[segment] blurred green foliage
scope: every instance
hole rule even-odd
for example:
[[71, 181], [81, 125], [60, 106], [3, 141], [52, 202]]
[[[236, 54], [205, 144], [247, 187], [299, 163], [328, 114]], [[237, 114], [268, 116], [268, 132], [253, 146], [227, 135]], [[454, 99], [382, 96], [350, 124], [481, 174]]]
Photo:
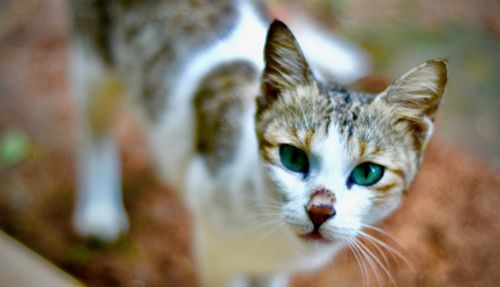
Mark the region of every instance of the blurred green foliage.
[[18, 163], [28, 156], [30, 148], [30, 139], [27, 133], [19, 129], [10, 129], [3, 132], [0, 136], [0, 167], [4, 168], [12, 166]]

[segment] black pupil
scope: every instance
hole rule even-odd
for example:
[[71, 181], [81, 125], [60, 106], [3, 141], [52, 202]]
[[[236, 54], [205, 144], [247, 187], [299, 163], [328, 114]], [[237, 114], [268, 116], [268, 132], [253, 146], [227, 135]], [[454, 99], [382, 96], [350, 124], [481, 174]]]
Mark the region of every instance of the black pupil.
[[362, 166], [362, 170], [363, 174], [362, 174], [364, 178], [368, 178], [370, 174], [371, 170], [371, 168], [369, 164], [365, 164], [363, 165]]
[[302, 150], [293, 146], [289, 145], [282, 145], [280, 148], [280, 154], [281, 160], [285, 167], [295, 172], [299, 172], [304, 174], [307, 174], [309, 168], [309, 164], [307, 156]]
[[292, 151], [291, 152], [291, 157], [290, 159], [292, 164], [296, 166], [301, 166], [303, 163], [303, 156], [299, 151], [295, 150], [294, 150]]

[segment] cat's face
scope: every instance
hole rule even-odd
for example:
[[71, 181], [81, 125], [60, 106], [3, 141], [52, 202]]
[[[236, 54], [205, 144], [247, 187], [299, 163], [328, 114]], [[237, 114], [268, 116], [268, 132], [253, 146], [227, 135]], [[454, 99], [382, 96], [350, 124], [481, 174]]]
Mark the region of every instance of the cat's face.
[[258, 100], [256, 126], [261, 157], [270, 178], [283, 199], [281, 217], [296, 235], [304, 240], [328, 243], [352, 240], [364, 226], [373, 224], [386, 216], [398, 206], [404, 193], [417, 173], [424, 148], [432, 132], [432, 121], [445, 89], [446, 79], [446, 64], [442, 61], [430, 61], [413, 69], [379, 95], [369, 95], [338, 89], [327, 89], [315, 80], [309, 66], [292, 34], [284, 24], [276, 21], [270, 28], [265, 51], [266, 65], [262, 81], [262, 94]]

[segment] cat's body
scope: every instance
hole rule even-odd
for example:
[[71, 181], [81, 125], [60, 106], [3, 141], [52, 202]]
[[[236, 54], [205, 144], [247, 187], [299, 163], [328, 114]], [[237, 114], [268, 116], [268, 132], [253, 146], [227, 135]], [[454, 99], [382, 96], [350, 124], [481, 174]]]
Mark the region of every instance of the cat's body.
[[[72, 1], [76, 35], [72, 55], [73, 80], [82, 119], [79, 159], [80, 189], [75, 219], [76, 228], [82, 234], [112, 239], [128, 227], [120, 193], [119, 160], [116, 145], [108, 130], [121, 93], [125, 91], [142, 121], [159, 174], [183, 197], [194, 218], [195, 252], [202, 282], [205, 286], [222, 286], [238, 279], [250, 277], [264, 279], [298, 270], [314, 269], [328, 262], [335, 252], [355, 237], [364, 224], [372, 224], [394, 210], [416, 173], [422, 152], [431, 130], [429, 118], [418, 125], [418, 137], [411, 135], [412, 126], [386, 120], [381, 114], [393, 115], [397, 108], [388, 108], [374, 96], [327, 88], [316, 81], [292, 35], [282, 24], [276, 22], [266, 38], [268, 23], [256, 7], [246, 2], [200, 1]], [[353, 185], [347, 182], [352, 170], [363, 158], [385, 166], [385, 174], [375, 192], [365, 189], [349, 193]], [[282, 151], [291, 145], [298, 146], [311, 156], [306, 174], [297, 177], [297, 171], [288, 169]], [[439, 81], [435, 88], [426, 83], [419, 88], [433, 90], [439, 96], [430, 104], [437, 105], [442, 94], [442, 64], [435, 62], [419, 68], [437, 70]], [[311, 46], [304, 52], [315, 65], [335, 75], [335, 63], [322, 63]], [[434, 81], [434, 76], [419, 75], [422, 81]], [[391, 102], [392, 90], [387, 90], [383, 99]], [[330, 218], [314, 219], [327, 211]], [[279, 276], [274, 282], [283, 284], [285, 276]], [[372, 132], [374, 122], [382, 132]], [[266, 44], [266, 63], [262, 56]], [[405, 88], [395, 85], [393, 90]]]

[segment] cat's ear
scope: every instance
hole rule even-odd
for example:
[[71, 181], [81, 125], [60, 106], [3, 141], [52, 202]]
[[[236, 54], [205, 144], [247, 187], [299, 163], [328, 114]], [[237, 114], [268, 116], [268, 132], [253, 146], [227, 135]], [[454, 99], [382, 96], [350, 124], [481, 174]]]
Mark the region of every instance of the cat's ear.
[[447, 81], [447, 64], [446, 60], [430, 60], [414, 68], [397, 80], [378, 96], [383, 100], [394, 108], [399, 115], [417, 120], [426, 117], [433, 120], [436, 111], [443, 97]]
[[377, 101], [388, 105], [390, 109], [395, 115], [397, 120], [402, 120], [410, 122], [413, 129], [422, 146], [424, 146], [428, 139], [432, 130], [432, 124], [436, 112], [442, 100], [447, 82], [447, 64], [446, 60], [431, 60], [414, 68], [400, 78], [379, 95]]
[[262, 78], [262, 94], [259, 98], [258, 102], [260, 107], [268, 105], [278, 98], [279, 94], [285, 90], [292, 89], [298, 86], [304, 86], [313, 83], [314, 79], [312, 72], [307, 62], [299, 45], [294, 36], [287, 26], [282, 22], [275, 20], [271, 25], [268, 32], [264, 51], [265, 67]]

